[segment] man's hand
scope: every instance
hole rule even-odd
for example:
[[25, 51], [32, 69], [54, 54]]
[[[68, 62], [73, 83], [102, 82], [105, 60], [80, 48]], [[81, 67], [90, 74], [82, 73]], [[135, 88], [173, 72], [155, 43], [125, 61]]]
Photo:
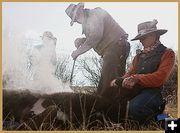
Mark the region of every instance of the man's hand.
[[75, 46], [77, 49], [81, 46], [80, 39], [78, 37], [74, 42]]
[[77, 52], [77, 50], [76, 50], [74, 51], [73, 51], [71, 55], [74, 61], [79, 55]]
[[112, 87], [116, 87], [119, 86], [115, 83], [116, 81], [116, 79], [115, 79], [111, 81], [110, 86]]
[[135, 86], [134, 85], [139, 81], [134, 78], [134, 77], [130, 76], [132, 77], [128, 77], [124, 79], [122, 83], [122, 87], [130, 89], [131, 89]]
[[77, 38], [74, 42], [75, 46], [77, 49], [85, 42], [86, 38]]

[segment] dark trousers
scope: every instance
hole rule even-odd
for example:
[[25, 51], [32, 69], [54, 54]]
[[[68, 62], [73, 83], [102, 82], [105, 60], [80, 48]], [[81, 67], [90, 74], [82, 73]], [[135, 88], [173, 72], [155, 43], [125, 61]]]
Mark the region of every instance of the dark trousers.
[[100, 95], [108, 88], [110, 87], [110, 82], [114, 79], [119, 76], [123, 76], [123, 75], [125, 72], [126, 64], [126, 60], [129, 54], [130, 46], [130, 44], [125, 40], [119, 40], [117, 43], [112, 45], [107, 48], [105, 53], [103, 57], [103, 65], [101, 75], [101, 77], [98, 85], [97, 92]]
[[160, 107], [162, 106], [163, 102], [163, 100], [160, 89], [158, 90], [155, 89], [157, 88], [152, 89], [148, 89], [146, 88], [138, 95], [132, 99], [130, 101], [129, 106], [129, 110], [128, 115], [130, 120], [131, 119], [139, 121], [141, 123], [143, 123], [150, 119], [154, 116], [159, 113]]

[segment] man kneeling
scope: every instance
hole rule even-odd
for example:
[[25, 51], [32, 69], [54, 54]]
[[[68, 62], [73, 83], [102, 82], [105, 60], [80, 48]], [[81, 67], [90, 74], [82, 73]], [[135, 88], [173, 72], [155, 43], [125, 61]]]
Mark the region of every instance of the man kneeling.
[[133, 90], [137, 85], [141, 86], [140, 89], [141, 90], [139, 94], [130, 100], [129, 105], [128, 115], [129, 119], [137, 120], [141, 123], [142, 123], [156, 115], [159, 110], [159, 108], [163, 103], [163, 99], [161, 93], [163, 86], [170, 74], [173, 68], [175, 61], [175, 54], [172, 49], [170, 49], [161, 44], [160, 39], [159, 41], [160, 36], [167, 32], [167, 30], [161, 29], [157, 29], [156, 24], [158, 23], [157, 20], [152, 20], [154, 21], [150, 21], [142, 23], [138, 25], [138, 34], [132, 41], [136, 40], [140, 40], [144, 48], [144, 50], [138, 53], [137, 54], [133, 60], [132, 64], [127, 73], [122, 77], [120, 77], [124, 79], [120, 83], [119, 78], [115, 79], [111, 82], [111, 86], [114, 87], [121, 86], [125, 89], [129, 90]]

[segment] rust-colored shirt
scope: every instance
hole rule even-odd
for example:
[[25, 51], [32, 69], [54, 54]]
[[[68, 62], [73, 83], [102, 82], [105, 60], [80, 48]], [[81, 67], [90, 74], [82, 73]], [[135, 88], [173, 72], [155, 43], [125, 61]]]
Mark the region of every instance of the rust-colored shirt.
[[132, 64], [127, 72], [123, 77], [124, 78], [131, 76], [138, 80], [138, 84], [139, 84], [145, 87], [158, 87], [164, 84], [168, 78], [174, 66], [175, 62], [175, 54], [173, 50], [167, 48], [161, 58], [160, 64], [156, 72], [145, 74], [135, 74], [135, 70], [137, 62], [137, 56], [134, 57]]

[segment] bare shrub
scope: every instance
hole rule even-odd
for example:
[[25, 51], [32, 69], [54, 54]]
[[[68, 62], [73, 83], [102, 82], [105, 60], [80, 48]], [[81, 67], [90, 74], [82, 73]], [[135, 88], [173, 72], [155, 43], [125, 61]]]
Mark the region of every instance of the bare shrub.
[[71, 72], [70, 67], [68, 65], [70, 61], [69, 57], [67, 56], [62, 56], [58, 58], [56, 66], [55, 75], [58, 79], [60, 79], [65, 82], [70, 80]]
[[80, 59], [78, 62], [79, 65], [78, 68], [81, 72], [82, 71], [83, 76], [92, 84], [90, 85], [97, 87], [99, 82], [102, 68], [102, 59], [95, 56], [94, 56], [90, 58], [89, 57], [83, 58], [85, 59]]

